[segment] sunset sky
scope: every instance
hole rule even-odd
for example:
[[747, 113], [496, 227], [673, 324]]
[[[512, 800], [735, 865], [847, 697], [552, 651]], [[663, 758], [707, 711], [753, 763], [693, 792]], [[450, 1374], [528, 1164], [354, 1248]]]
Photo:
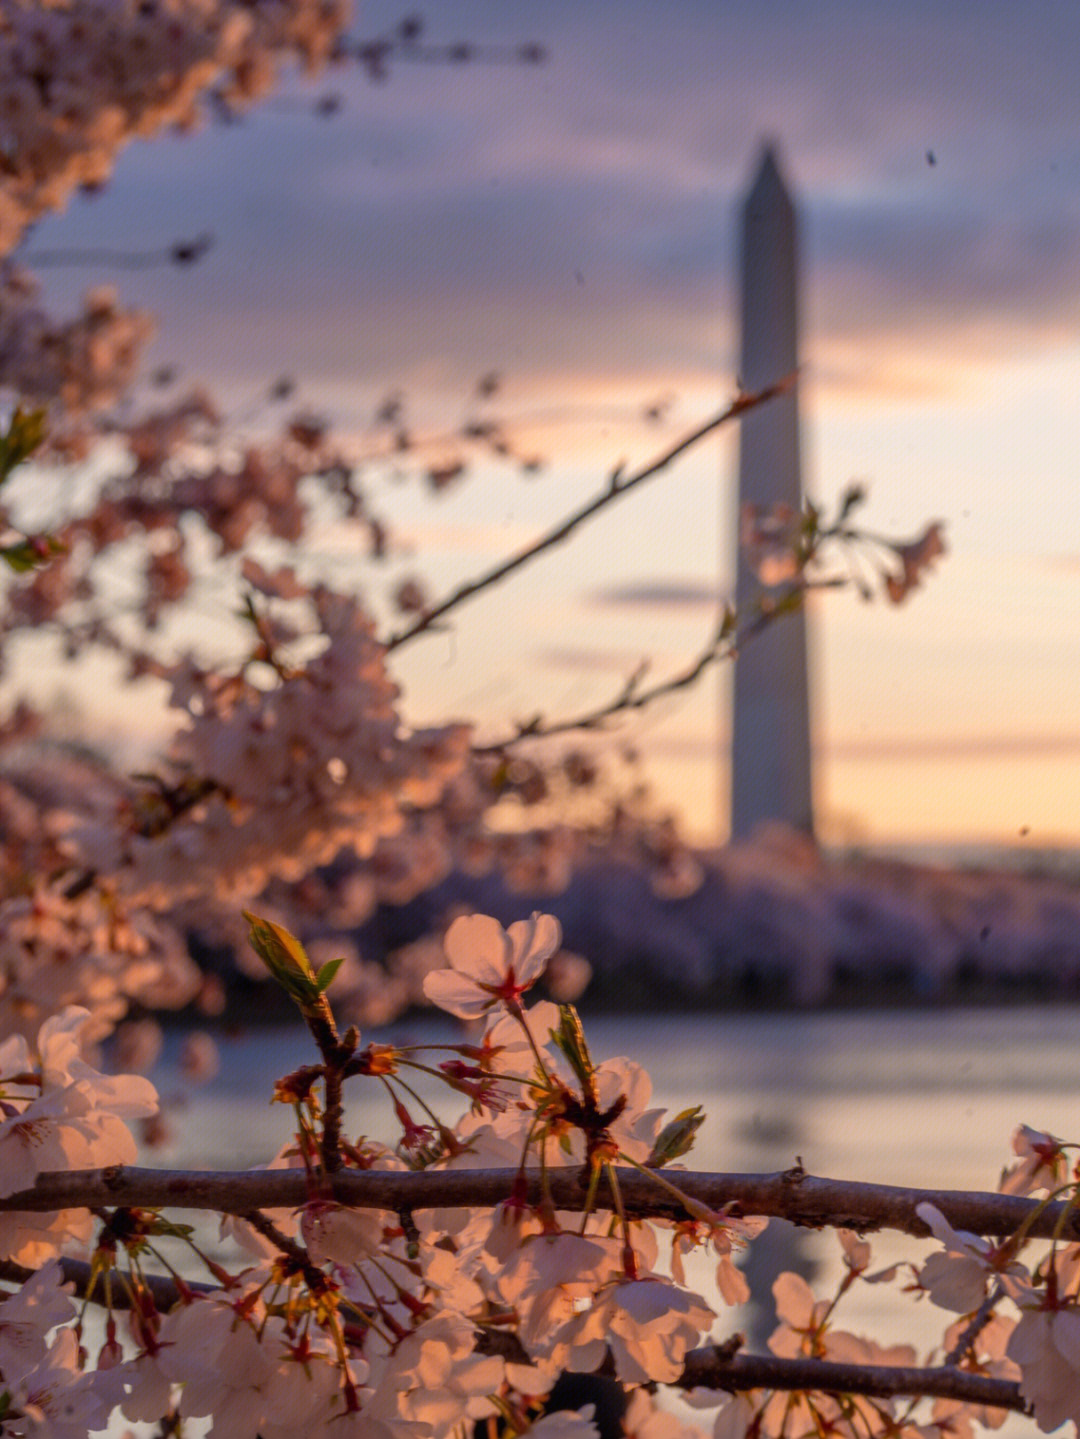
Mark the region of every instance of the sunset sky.
[[[396, 577], [421, 572], [436, 592], [484, 567], [599, 489], [616, 461], [641, 462], [718, 409], [734, 392], [735, 252], [739, 206], [765, 140], [772, 139], [796, 196], [802, 228], [804, 487], [827, 506], [855, 478], [869, 485], [868, 525], [903, 538], [941, 518], [952, 553], [901, 610], [835, 593], [813, 605], [817, 805], [824, 839], [1076, 843], [1080, 834], [1080, 140], [1080, 9], [1073, 0], [887, 3], [883, 0], [543, 0], [439, 0], [425, 10], [430, 41], [542, 42], [546, 65], [401, 66], [380, 86], [352, 74], [292, 88], [238, 125], [130, 148], [105, 192], [38, 226], [24, 250], [162, 243], [212, 230], [218, 243], [199, 267], [170, 272], [47, 271], [56, 306], [103, 279], [160, 316], [156, 358], [176, 360], [239, 404], [284, 372], [298, 377], [304, 398], [356, 433], [387, 390], [401, 388], [421, 429], [455, 423], [478, 374], [498, 369], [505, 383], [499, 409], [550, 464], [533, 479], [493, 466], [436, 499], [414, 484], [387, 487], [381, 506], [418, 552], [373, 577], [332, 532], [319, 538], [331, 569], [381, 594]], [[479, 716], [491, 730], [541, 710], [553, 718], [609, 697], [644, 658], [657, 678], [683, 665], [705, 641], [733, 570], [734, 436], [728, 434], [608, 512], [574, 541], [401, 657], [408, 712], [418, 718]], [[704, 842], [720, 836], [720, 684], [715, 677], [613, 732], [611, 743], [634, 742], [658, 796]], [[362, 3], [356, 29], [372, 36], [405, 17], [406, 5]], [[335, 89], [345, 102], [333, 119], [316, 119], [300, 98]], [[672, 399], [667, 427], [650, 430], [638, 414], [660, 396]]]

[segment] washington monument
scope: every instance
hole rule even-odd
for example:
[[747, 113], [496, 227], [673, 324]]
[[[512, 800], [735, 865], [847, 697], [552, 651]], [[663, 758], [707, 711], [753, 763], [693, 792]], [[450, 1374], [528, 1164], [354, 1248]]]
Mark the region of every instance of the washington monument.
[[[746, 839], [762, 822], [780, 822], [814, 836], [806, 618], [801, 610], [778, 621], [749, 643], [735, 662], [731, 765], [730, 840]], [[795, 210], [771, 149], [766, 149], [743, 209], [740, 254], [741, 324], [740, 380], [744, 391], [755, 391], [792, 373], [798, 366], [797, 236]], [[739, 512], [748, 503], [762, 510], [784, 502], [798, 512], [802, 503], [797, 386], [742, 418], [739, 445]], [[748, 568], [740, 548], [735, 599], [741, 616], [751, 617], [763, 586]]]

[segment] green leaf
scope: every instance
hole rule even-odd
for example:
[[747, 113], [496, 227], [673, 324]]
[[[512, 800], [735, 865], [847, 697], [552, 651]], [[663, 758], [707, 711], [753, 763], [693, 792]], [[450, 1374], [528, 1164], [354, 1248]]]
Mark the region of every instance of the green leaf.
[[324, 993], [327, 989], [346, 958], [342, 957], [328, 961], [320, 967], [315, 976], [315, 984], [319, 993]]
[[5, 434], [0, 435], [0, 484], [4, 483], [15, 468], [29, 457], [41, 444], [45, 435], [45, 409], [26, 411], [18, 406], [12, 416]]
[[194, 1231], [194, 1226], [170, 1220], [159, 1214], [154, 1219], [152, 1223], [144, 1227], [144, 1232], [148, 1235], [170, 1237], [185, 1239], [189, 1238]]
[[52, 536], [28, 537], [7, 546], [0, 547], [0, 556], [15, 573], [25, 573], [33, 570], [46, 563], [56, 555], [64, 551], [65, 546]]
[[645, 1163], [647, 1167], [659, 1168], [686, 1153], [692, 1148], [698, 1130], [706, 1117], [700, 1104], [681, 1112], [661, 1130]]

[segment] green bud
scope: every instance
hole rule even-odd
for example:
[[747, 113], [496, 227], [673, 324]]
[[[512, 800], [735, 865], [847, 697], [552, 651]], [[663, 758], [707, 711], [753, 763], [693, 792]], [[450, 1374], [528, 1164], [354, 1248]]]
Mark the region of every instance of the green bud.
[[550, 1032], [553, 1041], [566, 1058], [580, 1083], [584, 1095], [593, 1095], [595, 1087], [595, 1067], [590, 1057], [581, 1023], [575, 1008], [571, 1005], [559, 1005], [560, 1025]]
[[159, 1214], [148, 1224], [144, 1225], [143, 1230], [146, 1235], [187, 1239], [195, 1232], [195, 1225], [180, 1223], [168, 1219]]
[[27, 412], [18, 406], [12, 416], [6, 433], [0, 435], [0, 484], [7, 480], [12, 471], [32, 454], [42, 443], [45, 433], [45, 409], [39, 409]]
[[[318, 1001], [321, 993], [318, 979], [300, 942], [283, 927], [244, 910], [243, 915], [249, 925], [249, 941], [272, 975], [302, 1009]], [[331, 972], [325, 984], [334, 976]]]

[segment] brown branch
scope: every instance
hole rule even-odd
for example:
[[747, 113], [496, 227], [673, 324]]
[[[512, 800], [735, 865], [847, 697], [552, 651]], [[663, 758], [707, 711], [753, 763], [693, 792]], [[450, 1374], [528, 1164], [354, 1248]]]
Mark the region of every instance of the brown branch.
[[[785, 1218], [805, 1228], [844, 1227], [865, 1233], [886, 1228], [924, 1238], [930, 1232], [915, 1210], [920, 1203], [933, 1203], [954, 1227], [989, 1236], [1009, 1236], [1030, 1218], [1029, 1237], [1080, 1239], [1080, 1217], [1075, 1206], [995, 1193], [912, 1188], [815, 1177], [798, 1168], [773, 1174], [696, 1173], [665, 1169], [666, 1176], [688, 1196], [716, 1211]], [[0, 1211], [50, 1212], [66, 1208], [121, 1205], [145, 1208], [192, 1208], [241, 1215], [255, 1208], [298, 1208], [310, 1198], [308, 1177], [300, 1170], [174, 1171], [117, 1166], [108, 1169], [40, 1174], [33, 1188], [0, 1198]], [[351, 1207], [389, 1210], [495, 1206], [510, 1196], [517, 1171], [509, 1168], [444, 1171], [339, 1171], [328, 1178], [332, 1197]], [[616, 1170], [627, 1213], [635, 1217], [685, 1218], [687, 1214], [677, 1199], [638, 1170]], [[548, 1170], [548, 1187], [556, 1208], [581, 1211], [587, 1195], [578, 1166]], [[530, 1202], [541, 1199], [539, 1171], [526, 1171]]]
[[737, 1355], [730, 1358], [708, 1347], [689, 1352], [677, 1386], [687, 1388], [699, 1387], [734, 1392], [755, 1389], [853, 1394], [880, 1397], [913, 1396], [941, 1397], [1025, 1413], [1031, 1412], [1015, 1382], [986, 1377], [947, 1366], [930, 1368], [842, 1363], [813, 1359], [784, 1359], [769, 1355]]
[[[132, 1292], [123, 1282], [113, 1283], [109, 1292], [106, 1286], [107, 1274], [99, 1269], [96, 1274], [88, 1262], [61, 1256], [58, 1261], [61, 1267], [64, 1282], [73, 1284], [75, 1296], [102, 1306], [109, 1304], [114, 1311], [131, 1309], [134, 1302]], [[142, 1273], [138, 1280], [139, 1285], [150, 1293], [157, 1309], [163, 1313], [171, 1308], [181, 1297], [180, 1287], [168, 1276]], [[21, 1285], [28, 1281], [36, 1271], [8, 1259], [0, 1260], [0, 1279]], [[186, 1289], [196, 1293], [219, 1293], [221, 1286], [193, 1281], [185, 1281]]]
[[607, 720], [619, 714], [642, 710], [657, 700], [692, 686], [710, 666], [736, 657], [742, 648], [780, 618], [788, 614], [807, 591], [835, 587], [835, 580], [793, 582], [776, 595], [770, 607], [760, 609], [755, 618], [740, 630], [732, 629], [733, 611], [725, 611], [710, 642], [688, 667], [669, 678], [646, 688], [638, 688], [636, 676], [612, 700], [591, 710], [548, 724], [540, 717], [519, 726], [515, 734], [499, 742], [472, 746], [473, 754], [500, 754], [524, 739], [544, 739], [561, 734], [597, 729]]
[[[1025, 1413], [1030, 1412], [1016, 1382], [991, 1378], [946, 1365], [937, 1367], [870, 1365], [805, 1358], [787, 1359], [768, 1354], [740, 1354], [741, 1334], [719, 1344], [710, 1344], [687, 1352], [682, 1372], [671, 1387], [711, 1389], [734, 1393], [757, 1389], [772, 1391], [857, 1394], [875, 1397], [941, 1397]], [[510, 1362], [528, 1364], [531, 1359], [515, 1332], [485, 1329], [478, 1334], [477, 1352], [500, 1355]], [[594, 1372], [615, 1374], [609, 1353]]]
[[981, 1332], [987, 1325], [993, 1316], [995, 1308], [1006, 1293], [1000, 1281], [983, 1300], [980, 1306], [959, 1336], [955, 1344], [945, 1357], [947, 1366], [960, 1363]]
[[393, 651], [432, 628], [451, 611], [502, 580], [541, 554], [566, 540], [577, 528], [623, 495], [667, 469], [673, 462], [719, 428], [793, 387], [797, 376], [793, 373], [774, 384], [752, 393], [741, 393], [720, 413], [673, 445], [641, 469], [625, 477], [616, 469], [604, 490], [539, 539], [478, 577], [460, 586], [441, 601], [420, 615], [414, 622], [385, 641], [386, 651]]

